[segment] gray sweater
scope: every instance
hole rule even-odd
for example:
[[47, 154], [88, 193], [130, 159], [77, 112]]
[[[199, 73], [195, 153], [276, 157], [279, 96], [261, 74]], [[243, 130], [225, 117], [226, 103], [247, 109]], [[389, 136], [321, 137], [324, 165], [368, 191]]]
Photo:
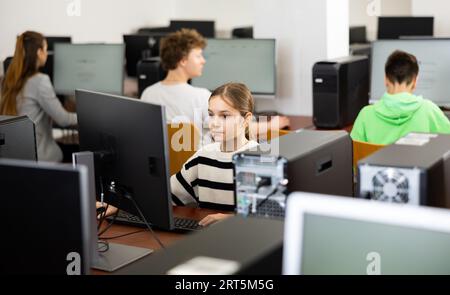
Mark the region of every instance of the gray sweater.
[[52, 120], [62, 127], [69, 126], [77, 124], [77, 118], [75, 113], [70, 113], [65, 110], [56, 96], [50, 80], [48, 76], [41, 73], [39, 73], [29, 78], [24, 87], [17, 100], [17, 105], [18, 115], [26, 115], [34, 122], [36, 131], [37, 151], [39, 161], [43, 161], [60, 162], [64, 158], [61, 150], [53, 138], [52, 131]]

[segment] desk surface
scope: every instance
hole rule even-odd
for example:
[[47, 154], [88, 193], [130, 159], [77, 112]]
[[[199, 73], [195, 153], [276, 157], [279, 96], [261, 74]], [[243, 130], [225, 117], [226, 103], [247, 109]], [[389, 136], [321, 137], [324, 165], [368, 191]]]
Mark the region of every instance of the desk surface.
[[[122, 235], [138, 231], [137, 233], [113, 239], [109, 239], [108, 242], [152, 249], [156, 252], [161, 250], [160, 246], [152, 236], [148, 230], [137, 227], [122, 225], [114, 225], [101, 237], [110, 237]], [[182, 207], [174, 207], [174, 216], [200, 220], [209, 214], [218, 213], [218, 211], [206, 209]], [[172, 245], [178, 241], [187, 237], [190, 233], [179, 233], [155, 230], [155, 232], [165, 247]], [[109, 273], [97, 270], [93, 270], [91, 274], [107, 274]]]

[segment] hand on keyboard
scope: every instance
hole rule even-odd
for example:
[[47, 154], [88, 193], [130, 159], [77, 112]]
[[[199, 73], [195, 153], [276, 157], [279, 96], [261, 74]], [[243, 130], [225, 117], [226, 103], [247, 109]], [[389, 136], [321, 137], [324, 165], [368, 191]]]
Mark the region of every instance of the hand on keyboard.
[[[115, 207], [111, 205], [105, 206], [108, 204], [104, 203], [103, 204], [104, 205], [103, 207], [106, 208], [107, 208], [106, 213], [106, 217], [113, 215], [117, 212], [118, 209]], [[102, 205], [102, 203], [100, 202], [96, 202], [96, 208], [98, 209], [102, 207]], [[97, 217], [98, 220], [101, 217], [100, 214]]]
[[207, 226], [216, 222], [232, 216], [232, 214], [226, 214], [219, 213], [215, 214], [211, 214], [207, 216], [200, 221], [199, 220], [199, 225], [203, 226]]

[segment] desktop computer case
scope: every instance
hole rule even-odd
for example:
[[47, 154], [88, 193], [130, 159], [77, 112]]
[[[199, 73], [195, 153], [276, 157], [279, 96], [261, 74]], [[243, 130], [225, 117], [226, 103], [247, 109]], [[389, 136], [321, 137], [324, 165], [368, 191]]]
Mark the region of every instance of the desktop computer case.
[[411, 133], [396, 143], [388, 146], [368, 157], [358, 162], [358, 197], [388, 202], [431, 206], [435, 207], [450, 208], [450, 135], [444, 135], [417, 133]]
[[264, 193], [272, 192], [278, 185], [283, 193], [273, 195], [270, 200], [278, 203], [277, 207], [283, 211], [285, 207], [285, 199], [289, 192], [301, 191], [353, 197], [352, 143], [347, 131], [323, 131], [299, 130], [275, 139], [270, 142], [278, 151], [274, 153], [267, 150], [263, 143], [254, 151], [248, 151], [236, 154], [233, 158], [235, 168], [234, 172], [236, 187], [235, 194], [237, 211], [242, 214], [261, 215], [266, 216], [272, 214], [265, 212], [256, 212], [250, 208], [256, 203], [255, 198], [264, 199], [265, 195], [258, 195], [257, 184], [251, 179], [270, 178], [270, 187]]
[[369, 103], [369, 61], [367, 56], [351, 56], [328, 61], [322, 61], [315, 64], [313, 68], [313, 122], [316, 127], [328, 129], [345, 127], [353, 123], [361, 109]]

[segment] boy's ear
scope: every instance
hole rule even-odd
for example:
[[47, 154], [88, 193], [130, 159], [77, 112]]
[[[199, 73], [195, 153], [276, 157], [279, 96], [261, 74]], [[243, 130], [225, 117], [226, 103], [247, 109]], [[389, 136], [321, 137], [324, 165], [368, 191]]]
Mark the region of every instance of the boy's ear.
[[413, 78], [412, 83], [412, 91], [416, 91], [414, 90], [416, 89], [418, 80], [418, 76], [417, 76]]
[[184, 67], [187, 63], [187, 57], [184, 57], [179, 61], [178, 66], [180, 66]]

